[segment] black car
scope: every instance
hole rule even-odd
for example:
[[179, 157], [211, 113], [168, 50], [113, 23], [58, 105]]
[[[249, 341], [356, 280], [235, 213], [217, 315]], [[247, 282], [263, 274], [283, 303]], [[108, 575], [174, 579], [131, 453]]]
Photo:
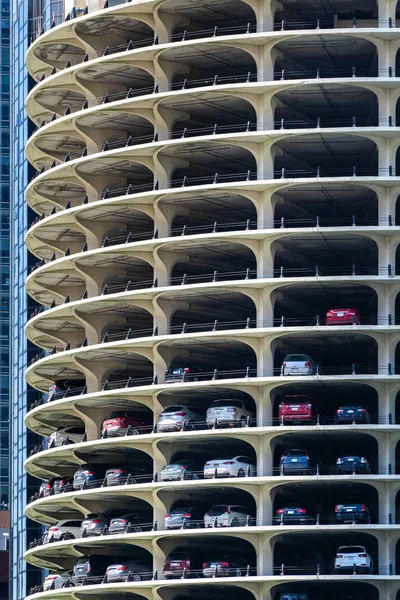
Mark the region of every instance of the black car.
[[335, 513], [336, 522], [339, 524], [354, 523], [370, 523], [370, 513], [368, 508], [365, 504], [361, 503], [347, 503], [343, 504], [337, 504], [334, 509]]
[[339, 457], [336, 462], [336, 470], [337, 474], [370, 474], [370, 466], [368, 461], [365, 457], [357, 456], [352, 455], [352, 456]]
[[173, 383], [185, 381], [195, 381], [207, 379], [204, 373], [210, 373], [210, 379], [212, 375], [209, 368], [202, 364], [197, 363], [190, 360], [182, 359], [171, 364], [165, 372], [165, 377], [164, 379], [165, 383]]
[[303, 507], [296, 507], [285, 507], [277, 509], [275, 518], [277, 524], [286, 524], [290, 525], [295, 524], [304, 525], [308, 523], [309, 524], [311, 520], [311, 517], [308, 510]]
[[99, 487], [104, 479], [104, 467], [88, 465], [84, 465], [75, 472], [73, 479], [73, 487], [76, 491], [78, 489]]
[[370, 423], [370, 417], [368, 412], [366, 408], [359, 405], [347, 405], [345, 406], [341, 406], [336, 410], [335, 417], [335, 423], [338, 424], [366, 423], [366, 424]]

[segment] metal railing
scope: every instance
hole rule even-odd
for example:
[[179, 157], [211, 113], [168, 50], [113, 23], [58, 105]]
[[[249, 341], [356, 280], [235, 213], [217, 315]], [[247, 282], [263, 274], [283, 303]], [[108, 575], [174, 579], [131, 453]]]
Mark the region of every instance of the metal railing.
[[[89, 345], [109, 343], [121, 341], [126, 341], [140, 337], [152, 337], [164, 335], [180, 335], [198, 333], [218, 332], [223, 331], [249, 329], [311, 327], [315, 330], [320, 327], [329, 326], [334, 335], [336, 326], [345, 327], [350, 327], [353, 331], [358, 329], [362, 325], [370, 327], [396, 326], [391, 314], [385, 317], [364, 317], [359, 322], [356, 316], [352, 316], [352, 322], [339, 325], [326, 325], [326, 318], [318, 316], [302, 318], [287, 317], [283, 316], [269, 320], [261, 321], [251, 317], [243, 318], [239, 320], [229, 321], [216, 320], [205, 323], [189, 323], [185, 322], [179, 325], [166, 328], [160, 327], [155, 323], [151, 328], [137, 329], [130, 328], [117, 332], [105, 332]], [[50, 352], [43, 350], [35, 355], [28, 364], [30, 365], [47, 356], [79, 348], [89, 346], [88, 338], [84, 337], [74, 342], [68, 341], [64, 347], [54, 346]]]
[[[154, 84], [141, 88], [128, 88], [124, 91], [107, 93], [97, 98], [99, 105], [116, 101], [133, 98], [140, 96], [166, 93], [171, 91], [188, 90], [200, 87], [256, 83], [284, 80], [309, 79], [318, 81], [322, 78], [348, 78], [352, 80], [364, 77], [372, 78], [385, 77], [397, 77], [396, 73], [391, 66], [380, 69], [359, 69], [354, 66], [344, 70], [329, 70], [318, 68], [311, 71], [289, 71], [284, 69], [277, 71], [270, 77], [264, 77], [251, 72], [240, 75], [211, 75], [205, 78], [193, 80], [189, 79], [173, 82], [167, 85]], [[55, 112], [50, 119], [41, 121], [39, 128], [63, 116], [71, 114], [72, 111], [88, 109], [89, 105], [86, 99], [80, 107], [68, 106], [64, 115]]]

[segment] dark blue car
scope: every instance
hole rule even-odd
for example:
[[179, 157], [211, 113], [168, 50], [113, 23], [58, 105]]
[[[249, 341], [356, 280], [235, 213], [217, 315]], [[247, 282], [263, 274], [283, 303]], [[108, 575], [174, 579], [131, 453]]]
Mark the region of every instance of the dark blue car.
[[302, 449], [290, 449], [283, 452], [280, 461], [280, 475], [295, 474], [312, 475], [314, 471], [307, 451]]

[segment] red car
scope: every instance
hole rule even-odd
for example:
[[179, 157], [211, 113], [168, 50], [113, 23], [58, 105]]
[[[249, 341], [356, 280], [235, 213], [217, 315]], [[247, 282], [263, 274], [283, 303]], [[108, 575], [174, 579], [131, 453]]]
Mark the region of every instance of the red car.
[[104, 421], [102, 427], [102, 436], [107, 432], [107, 437], [126, 435], [129, 427], [129, 433], [136, 434], [150, 432], [149, 427], [145, 427], [149, 424], [136, 416], [136, 413], [127, 411], [116, 411], [111, 414], [109, 418]]
[[291, 423], [312, 423], [315, 418], [313, 407], [311, 399], [308, 395], [284, 395], [279, 406], [279, 421], [284, 424]]
[[186, 569], [186, 575], [188, 576], [193, 575], [193, 571], [199, 571], [201, 567], [201, 562], [196, 563], [191, 556], [187, 552], [183, 551], [175, 551], [170, 554], [165, 562], [164, 561], [163, 575], [166, 579], [181, 578], [185, 569]]
[[326, 317], [325, 323], [327, 326], [336, 325], [345, 325], [360, 324], [360, 315], [357, 309], [353, 308], [334, 308], [336, 309], [331, 309], [327, 312]]

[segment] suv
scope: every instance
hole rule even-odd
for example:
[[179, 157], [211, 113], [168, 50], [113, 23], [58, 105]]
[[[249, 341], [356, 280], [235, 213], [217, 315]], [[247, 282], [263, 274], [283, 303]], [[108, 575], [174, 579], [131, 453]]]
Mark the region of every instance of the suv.
[[307, 395], [284, 395], [279, 406], [279, 420], [282, 424], [303, 423], [313, 423], [315, 419], [313, 408], [310, 397]]
[[201, 561], [194, 559], [187, 551], [175, 551], [170, 553], [167, 559], [164, 563], [163, 571], [163, 575], [166, 579], [181, 578], [185, 570], [186, 576], [194, 576], [197, 570], [199, 572], [201, 568]]
[[207, 378], [202, 374], [208, 373], [211, 379], [212, 374], [209, 368], [207, 368], [203, 365], [194, 362], [189, 359], [182, 359], [171, 364], [165, 372], [164, 383], [173, 383], [187, 381], [198, 381], [200, 377], [202, 380]]
[[205, 420], [204, 416], [198, 413], [198, 409], [194, 407], [190, 407], [182, 405], [174, 405], [166, 408], [163, 411], [160, 415], [157, 425], [157, 432], [181, 431], [186, 428], [190, 430], [198, 429], [203, 425]]
[[372, 574], [374, 570], [374, 563], [372, 557], [367, 552], [365, 547], [361, 546], [341, 546], [337, 551], [334, 566], [336, 573], [350, 572], [351, 574], [354, 570], [357, 573], [367, 573]]
[[359, 456], [346, 456], [344, 457], [339, 457], [336, 462], [336, 470], [337, 474], [350, 474], [354, 473], [361, 474], [370, 474], [370, 467], [369, 463], [366, 458]]
[[250, 512], [246, 507], [238, 505], [226, 505], [221, 504], [217, 505], [213, 505], [210, 509], [204, 516], [204, 524], [206, 528], [215, 527], [244, 526], [244, 525], [253, 524], [255, 520], [250, 513]]
[[63, 520], [59, 520], [56, 524], [49, 527], [43, 537], [43, 543], [45, 544], [54, 541], [58, 541], [79, 538], [81, 535], [81, 521], [74, 520], [68, 519]]
[[303, 525], [310, 524], [310, 517], [309, 512], [306, 508], [298, 507], [284, 507], [276, 510], [276, 524], [296, 524]]
[[280, 475], [295, 474], [312, 475], [314, 471], [307, 451], [302, 449], [290, 449], [284, 451], [281, 456], [280, 463]]
[[73, 489], [77, 490], [85, 488], [93, 488], [98, 487], [104, 478], [104, 468], [97, 466], [84, 465], [75, 472], [73, 479]]
[[281, 368], [281, 375], [286, 376], [294, 376], [299, 375], [308, 376], [316, 374], [316, 368], [315, 364], [313, 360], [309, 355], [303, 354], [290, 354], [285, 356]]
[[160, 474], [160, 481], [175, 481], [187, 479], [196, 480], [203, 478], [204, 460], [196, 459], [183, 459], [181, 460], [163, 467]]
[[204, 522], [204, 510], [198, 507], [186, 507], [188, 506], [176, 508], [165, 515], [165, 529], [180, 529], [184, 527], [191, 528], [199, 528], [203, 526]]
[[207, 409], [206, 418], [208, 428], [228, 426], [232, 427], [241, 426], [246, 427], [254, 417], [254, 413], [248, 410], [244, 401], [239, 399], [219, 399], [213, 401], [209, 408]]
[[82, 442], [85, 431], [84, 426], [68, 426], [64, 427], [60, 427], [54, 432], [49, 436], [48, 448], [58, 447], [69, 444]]
[[327, 312], [325, 322], [325, 326], [338, 325], [345, 325], [360, 324], [360, 315], [357, 309], [353, 308], [334, 308], [336, 309], [331, 309]]
[[370, 418], [367, 409], [359, 405], [348, 405], [344, 406], [341, 406], [336, 410], [335, 415], [335, 424], [369, 423], [370, 423]]
[[73, 569], [72, 578], [73, 585], [81, 585], [83, 581], [86, 577], [95, 578], [99, 578], [99, 583], [101, 582], [100, 578], [104, 577], [108, 565], [110, 561], [110, 557], [99, 555], [90, 555], [79, 558]]
[[353, 523], [370, 523], [370, 515], [368, 507], [364, 504], [352, 503], [348, 503], [346, 504], [341, 504], [335, 505], [334, 509], [336, 518], [336, 522], [340, 524]]
[[140, 418], [138, 418], [136, 412], [126, 411], [114, 411], [107, 419], [103, 421], [102, 428], [102, 436], [104, 437], [106, 431], [107, 438], [108, 437], [125, 435], [128, 431], [132, 434], [138, 434], [146, 432], [148, 424]]

